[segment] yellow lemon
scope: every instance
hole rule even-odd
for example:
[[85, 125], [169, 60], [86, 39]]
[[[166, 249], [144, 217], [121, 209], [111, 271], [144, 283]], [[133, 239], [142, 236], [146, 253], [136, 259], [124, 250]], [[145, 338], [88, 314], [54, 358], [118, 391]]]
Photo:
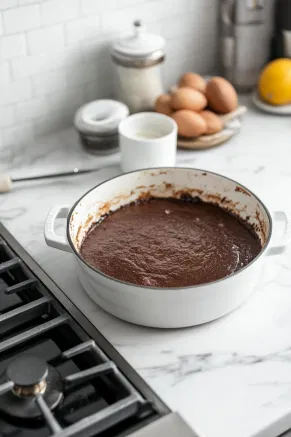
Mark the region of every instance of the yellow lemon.
[[285, 58], [281, 58], [273, 61], [266, 65], [262, 71], [259, 78], [258, 85], [258, 90], [261, 98], [268, 103], [272, 105], [283, 105], [291, 103], [291, 59]]

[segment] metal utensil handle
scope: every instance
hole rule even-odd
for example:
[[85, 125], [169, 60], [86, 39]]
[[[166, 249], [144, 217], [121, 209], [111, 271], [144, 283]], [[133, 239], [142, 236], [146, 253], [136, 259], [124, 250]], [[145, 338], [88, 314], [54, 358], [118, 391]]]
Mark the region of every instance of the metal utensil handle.
[[84, 174], [93, 172], [101, 170], [101, 168], [88, 169], [84, 169], [74, 168], [75, 169], [65, 172], [48, 174], [40, 175], [30, 176], [19, 178], [13, 178], [12, 181], [15, 182], [20, 182], [34, 180], [38, 180], [54, 178], [65, 177], [80, 174]]

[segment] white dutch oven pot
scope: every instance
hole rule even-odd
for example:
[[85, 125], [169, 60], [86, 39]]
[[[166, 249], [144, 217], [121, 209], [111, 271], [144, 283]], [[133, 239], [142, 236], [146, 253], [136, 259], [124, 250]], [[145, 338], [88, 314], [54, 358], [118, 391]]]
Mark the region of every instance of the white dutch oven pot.
[[[260, 200], [246, 188], [234, 181], [220, 175], [201, 170], [180, 168], [165, 168], [136, 171], [119, 176], [102, 183], [85, 194], [72, 208], [65, 206], [55, 206], [50, 212], [45, 223], [45, 238], [48, 245], [55, 248], [73, 253], [76, 262], [78, 275], [82, 285], [91, 298], [102, 308], [115, 316], [130, 322], [146, 326], [165, 328], [185, 327], [205, 323], [225, 315], [241, 304], [251, 293], [260, 276], [264, 255], [281, 253], [290, 240], [291, 226], [284, 212], [278, 212], [273, 215], [273, 220], [284, 220], [286, 225], [284, 234], [278, 242], [271, 242], [272, 228], [272, 219], [268, 210]], [[230, 209], [254, 226], [262, 244], [262, 250], [252, 262], [237, 272], [223, 279], [206, 284], [179, 288], [153, 288], [134, 285], [120, 281], [106, 275], [92, 267], [82, 259], [79, 253], [82, 242], [91, 225], [105, 214], [138, 199], [144, 193], [159, 197], [179, 197], [182, 190], [205, 201], [210, 201]], [[64, 217], [67, 221], [67, 236], [58, 236], [55, 232], [55, 220]]]

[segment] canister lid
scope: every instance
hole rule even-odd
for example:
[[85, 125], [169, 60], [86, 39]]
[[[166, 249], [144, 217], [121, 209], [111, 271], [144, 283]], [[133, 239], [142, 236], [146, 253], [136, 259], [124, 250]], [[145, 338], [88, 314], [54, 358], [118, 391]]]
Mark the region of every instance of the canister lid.
[[134, 22], [134, 33], [119, 40], [114, 43], [112, 49], [112, 56], [116, 61], [126, 62], [134, 64], [137, 66], [141, 66], [143, 61], [146, 63], [156, 63], [162, 60], [164, 56], [165, 39], [158, 35], [152, 34], [147, 32], [141, 22], [138, 20]]
[[120, 122], [128, 116], [129, 110], [126, 105], [118, 101], [107, 99], [96, 100], [81, 106], [75, 115], [74, 121], [75, 127], [79, 133], [91, 135], [112, 135], [116, 133]]

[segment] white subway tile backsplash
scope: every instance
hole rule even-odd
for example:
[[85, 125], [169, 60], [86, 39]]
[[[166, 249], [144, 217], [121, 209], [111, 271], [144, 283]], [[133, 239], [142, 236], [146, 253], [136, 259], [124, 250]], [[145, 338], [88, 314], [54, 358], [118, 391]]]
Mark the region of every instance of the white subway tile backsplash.
[[62, 90], [66, 89], [67, 85], [67, 72], [64, 70], [58, 70], [36, 75], [32, 77], [32, 82], [33, 92], [35, 96], [41, 96], [58, 90]]
[[[58, 23], [64, 21], [68, 21], [77, 18], [79, 14], [79, 0], [44, 0], [40, 5], [41, 17], [41, 21], [42, 25], [48, 25]], [[95, 0], [98, 2], [100, 0]]]
[[16, 123], [16, 125], [12, 127], [1, 129], [2, 144], [4, 147], [9, 145], [13, 146], [16, 145], [18, 146], [22, 144], [28, 144], [33, 141], [34, 137], [34, 129], [32, 123]]
[[17, 5], [17, 0], [1, 0], [0, 5], [0, 11], [3, 10], [10, 8], [11, 8]]
[[85, 15], [96, 15], [98, 14], [100, 9], [99, 6], [99, 2], [95, 0], [80, 0], [81, 4], [81, 13]]
[[49, 94], [46, 96], [48, 108], [51, 111], [61, 111], [66, 110], [73, 111], [77, 109], [81, 105], [83, 101], [83, 92], [82, 88], [78, 87], [79, 88], [71, 88], [61, 92], [57, 92]]
[[117, 7], [120, 9], [129, 6], [136, 6], [136, 5], [141, 3], [145, 3], [146, 0], [118, 0], [117, 5]]
[[84, 95], [83, 90], [79, 88], [77, 89], [69, 89], [65, 92], [60, 92], [47, 95], [47, 102], [48, 112], [46, 116], [35, 121], [35, 135], [38, 136], [45, 135], [49, 133], [53, 130], [57, 130], [61, 128], [72, 124], [73, 122], [74, 115], [77, 110], [84, 102]]
[[[179, 63], [175, 62], [175, 59], [171, 58], [167, 60], [165, 64], [163, 69], [163, 73], [165, 89], [168, 90], [174, 85], [176, 84], [179, 78], [184, 72], [191, 71], [195, 71], [203, 75], [206, 71], [204, 69], [203, 57], [199, 55], [198, 49], [192, 50], [191, 56], [179, 57]], [[214, 73], [210, 69], [207, 73]]]
[[12, 127], [10, 127], [1, 129], [1, 146], [5, 146], [10, 145], [12, 146], [16, 144], [16, 127], [14, 126]]
[[87, 63], [78, 65], [75, 69], [72, 69], [67, 72], [67, 81], [69, 86], [75, 86], [80, 85], [94, 81], [97, 77], [97, 64], [96, 62], [94, 63]]
[[24, 55], [25, 55], [26, 51], [25, 36], [21, 34], [16, 34], [18, 35], [6, 36], [2, 36], [0, 39], [0, 61], [8, 60], [16, 57], [20, 57]]
[[48, 112], [46, 99], [44, 97], [40, 98], [36, 98], [18, 103], [15, 108], [15, 116], [17, 121], [26, 121], [42, 117]]
[[112, 86], [110, 82], [106, 82], [104, 87], [100, 88], [98, 79], [93, 82], [84, 85], [84, 102], [89, 102], [96, 99], [113, 98], [114, 96], [114, 91]]
[[83, 55], [82, 49], [82, 45], [78, 43], [74, 43], [76, 44], [70, 44], [65, 47], [65, 49], [57, 53], [58, 52], [55, 53], [58, 58], [59, 56], [63, 59], [63, 63], [62, 65], [66, 67], [67, 66], [71, 65], [73, 66], [77, 63], [82, 62], [84, 58]]
[[78, 63], [82, 62], [83, 55], [80, 47], [75, 47], [74, 49], [71, 47], [66, 47], [62, 50], [56, 49], [53, 51], [41, 54], [22, 57], [20, 58], [14, 59], [11, 61], [12, 69], [13, 74], [15, 78], [20, 78], [33, 76], [39, 73], [47, 72], [57, 70], [61, 68], [74, 68]]
[[40, 26], [40, 22], [39, 5], [34, 5], [15, 8], [3, 12], [4, 28], [7, 34], [20, 32], [23, 31], [35, 28]]
[[65, 112], [59, 112], [51, 111], [53, 112], [48, 112], [46, 116], [39, 119], [35, 120], [34, 127], [34, 133], [36, 138], [46, 135], [54, 131], [57, 131], [72, 124], [73, 119], [70, 114], [68, 114]]
[[[172, 63], [172, 61], [176, 62], [178, 69], [179, 67], [180, 60], [189, 57], [193, 64], [195, 63], [196, 53], [197, 53], [196, 46], [199, 42], [197, 40], [195, 46], [191, 39], [187, 38], [187, 36], [182, 36], [182, 37], [170, 40], [166, 47], [166, 62]], [[179, 63], [176, 59], [178, 53]], [[201, 71], [197, 70], [198, 73], [204, 73]]]
[[112, 11], [117, 8], [118, 8], [119, 4], [119, 0], [108, 0], [104, 1], [100, 1], [99, 4], [99, 13], [101, 13], [101, 14], [105, 11]]
[[15, 122], [15, 110], [14, 105], [9, 105], [11, 106], [6, 105], [8, 106], [4, 106], [1, 108], [0, 127], [2, 128], [10, 126], [14, 124]]
[[31, 85], [29, 79], [23, 79], [25, 80], [20, 80], [12, 82], [9, 84], [3, 85], [1, 81], [0, 88], [0, 106], [19, 102], [23, 100], [29, 99], [31, 96]]
[[48, 54], [40, 54], [42, 55], [29, 56], [18, 58], [11, 61], [13, 75], [16, 79], [20, 78], [29, 77], [44, 71], [48, 71], [53, 68], [51, 60], [51, 56]]
[[83, 42], [81, 48], [83, 58], [85, 62], [98, 62], [102, 60], [99, 58], [110, 57], [110, 55], [112, 44], [118, 37], [118, 35], [114, 34], [109, 36], [106, 38], [100, 36], [96, 38], [89, 40]]
[[[119, 31], [121, 32], [128, 31], [132, 30], [134, 20], [138, 19], [137, 18], [137, 14], [136, 9], [132, 7], [119, 10], [119, 9], [115, 10], [102, 14], [101, 19], [101, 27], [104, 34], [114, 33]], [[139, 10], [138, 14], [138, 18], [146, 22], [153, 17], [153, 13], [151, 10], [151, 5], [142, 5], [144, 10]], [[143, 6], [149, 7], [148, 9]]]
[[[167, 19], [187, 11], [185, 7], [186, 0], [167, 0], [167, 3], [163, 2], [146, 2], [138, 4], [138, 8], [134, 7], [127, 7], [123, 9], [117, 9], [113, 11], [109, 11], [101, 15], [101, 20], [102, 30], [105, 34], [110, 33], [124, 31], [130, 32], [133, 26], [133, 22], [137, 19], [139, 19], [145, 23], [149, 23], [156, 21], [160, 21], [162, 16], [163, 21]], [[147, 26], [150, 30], [150, 24]], [[182, 23], [180, 23], [181, 27]]]
[[115, 10], [117, 6], [118, 7], [119, 0], [106, 0], [102, 1], [94, 0], [80, 0], [81, 2], [81, 13], [85, 15], [95, 15], [101, 13], [105, 11]]
[[184, 71], [195, 70], [201, 73], [210, 73], [214, 71], [217, 59], [217, 10], [218, 2], [214, 0], [8, 0], [0, 0], [0, 104], [1, 108], [0, 129], [0, 150], [2, 145], [12, 145], [16, 142], [27, 144], [36, 137], [72, 124], [74, 115], [79, 106], [93, 99], [114, 97], [113, 76], [113, 66], [110, 56], [110, 49], [113, 41], [132, 30], [134, 20], [139, 19], [143, 21], [148, 31], [161, 34], [166, 40], [166, 62], [163, 69], [165, 88], [173, 85]]
[[[165, 39], [169, 40], [168, 45], [171, 45], [171, 40], [179, 38], [183, 36], [187, 35], [189, 40], [193, 42], [193, 45], [195, 45], [198, 37], [199, 37], [199, 25], [198, 27], [200, 17], [199, 17], [194, 14], [185, 14], [183, 15], [178, 15], [171, 17], [164, 21], [157, 21], [151, 24], [151, 31], [161, 34]], [[183, 23], [183, 25], [180, 24]]]
[[66, 24], [67, 34], [67, 40], [69, 44], [81, 41], [92, 38], [97, 38], [100, 31], [100, 22], [99, 17], [93, 16], [89, 16], [91, 17], [86, 17], [75, 20], [70, 22]]
[[28, 50], [30, 54], [40, 53], [46, 53], [52, 51], [56, 49], [60, 50], [65, 44], [63, 26], [61, 25], [56, 25], [54, 26], [35, 30], [27, 33], [27, 38]]
[[4, 63], [0, 63], [0, 75], [1, 85], [5, 85], [9, 84], [11, 80], [9, 64], [6, 62]]
[[98, 81], [96, 80], [92, 82], [85, 85], [84, 86], [84, 98], [85, 102], [89, 102], [96, 99], [104, 97], [101, 94], [100, 88], [98, 86]]

